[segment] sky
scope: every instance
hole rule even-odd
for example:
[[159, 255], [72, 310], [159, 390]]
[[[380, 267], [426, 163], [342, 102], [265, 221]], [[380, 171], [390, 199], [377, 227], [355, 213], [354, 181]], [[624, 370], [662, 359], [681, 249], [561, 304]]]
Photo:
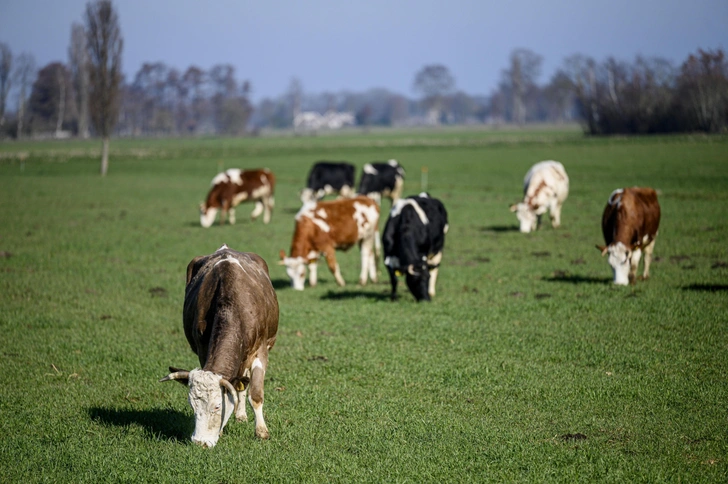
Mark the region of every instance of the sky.
[[[456, 88], [472, 95], [487, 95], [496, 88], [503, 70], [508, 67], [509, 54], [516, 48], [526, 48], [544, 57], [539, 82], [544, 84], [570, 54], [581, 53], [601, 61], [610, 56], [632, 62], [637, 55], [667, 58], [677, 66], [699, 48], [728, 50], [728, 0], [516, 0], [502, 1], [480, 0], [287, 0], [115, 0], [124, 39], [123, 70], [130, 82], [143, 63], [159, 61], [183, 71], [193, 64], [207, 70], [215, 64], [228, 63], [235, 67], [237, 79], [251, 81], [254, 101], [285, 94], [293, 77], [299, 79], [306, 94], [347, 91], [358, 92], [381, 87], [414, 98], [413, 78], [424, 65], [444, 64], [456, 80]], [[82, 22], [86, 0], [0, 0], [0, 41], [8, 44], [15, 56], [24, 51], [34, 55], [39, 68], [53, 61], [66, 62], [72, 22]]]

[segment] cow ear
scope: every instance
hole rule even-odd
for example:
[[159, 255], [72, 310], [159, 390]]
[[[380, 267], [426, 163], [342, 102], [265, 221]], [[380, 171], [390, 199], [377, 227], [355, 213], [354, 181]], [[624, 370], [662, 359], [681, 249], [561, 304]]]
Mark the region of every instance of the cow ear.
[[207, 256], [198, 256], [193, 259], [188, 265], [186, 274], [186, 284], [189, 284], [191, 280], [195, 277], [204, 263], [203, 261]]
[[602, 256], [604, 256], [607, 254], [608, 250], [609, 249], [605, 246], [601, 245], [595, 245], [596, 248], [600, 251]]
[[283, 260], [285, 259], [286, 255], [284, 250], [282, 248], [279, 253], [280, 259]]
[[512, 212], [516, 212], [518, 208], [518, 204], [514, 204], [510, 206], [509, 209]]

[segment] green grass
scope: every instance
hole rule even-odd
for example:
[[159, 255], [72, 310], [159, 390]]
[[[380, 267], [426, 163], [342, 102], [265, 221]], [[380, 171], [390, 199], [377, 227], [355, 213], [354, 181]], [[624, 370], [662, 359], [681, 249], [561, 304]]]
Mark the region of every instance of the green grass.
[[[576, 130], [424, 131], [246, 139], [159, 140], [113, 140], [109, 177], [99, 179], [98, 142], [4, 143], [0, 153], [0, 482], [261, 482], [457, 482], [490, 481], [726, 482], [728, 475], [728, 138], [720, 137], [583, 138]], [[400, 282], [403, 298], [391, 304], [385, 273], [380, 284], [357, 287], [359, 264], [356, 249], [339, 256], [347, 287], [339, 288], [323, 265], [319, 271], [320, 285], [301, 293], [290, 290], [284, 270], [276, 264], [279, 249], [288, 249], [300, 190], [313, 160], [346, 159], [356, 163], [397, 158], [407, 170], [405, 194], [420, 192], [420, 167], [429, 167], [429, 192], [444, 201], [451, 222], [435, 301], [417, 305]], [[281, 308], [280, 330], [267, 375], [265, 412], [272, 440], [256, 441], [252, 422], [230, 424], [214, 450], [191, 445], [192, 413], [181, 385], [157, 383], [170, 365], [191, 368], [199, 364], [184, 339], [181, 318], [186, 264], [195, 256], [210, 253], [224, 242], [234, 249], [259, 253], [268, 261]], [[613, 188], [644, 184], [658, 189], [663, 216], [650, 280], [625, 288], [610, 285], [611, 269], [593, 246], [601, 242], [600, 213]], [[238, 225], [200, 229], [196, 208], [219, 168], [266, 166], [277, 174], [276, 206], [270, 226], [248, 221], [251, 204], [238, 207]], [[559, 159], [570, 173], [571, 189], [558, 231], [547, 225], [534, 234], [521, 235], [507, 206], [521, 198], [522, 177], [532, 164], [542, 159]]]

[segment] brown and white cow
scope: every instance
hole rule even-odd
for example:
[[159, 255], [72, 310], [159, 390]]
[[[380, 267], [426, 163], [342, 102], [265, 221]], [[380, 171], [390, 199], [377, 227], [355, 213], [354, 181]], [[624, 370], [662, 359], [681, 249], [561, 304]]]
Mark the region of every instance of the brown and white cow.
[[603, 256], [609, 254], [608, 261], [613, 270], [615, 284], [624, 285], [634, 282], [642, 251], [645, 253], [643, 279], [648, 278], [656, 236], [658, 232], [661, 214], [656, 191], [651, 188], [634, 187], [614, 190], [609, 198], [602, 217], [602, 230], [606, 246], [597, 245]]
[[333, 274], [338, 285], [345, 286], [335, 255], [335, 250], [347, 250], [358, 242], [361, 253], [361, 271], [358, 283], [365, 285], [368, 277], [375, 283], [377, 279], [376, 268], [376, 258], [378, 233], [379, 207], [375, 201], [367, 197], [360, 196], [355, 198], [304, 204], [295, 218], [296, 223], [289, 256], [285, 256], [285, 251], [280, 251], [281, 265], [285, 265], [294, 289], [303, 291], [307, 266], [309, 270], [309, 284], [314, 287], [317, 283], [317, 264], [321, 255], [325, 256], [328, 267]]
[[189, 401], [195, 413], [195, 428], [191, 441], [206, 447], [214, 447], [230, 416], [234, 413], [237, 420], [247, 421], [245, 402], [248, 383], [249, 387], [249, 401], [254, 411], [256, 436], [266, 440], [270, 435], [263, 416], [264, 381], [269, 351], [275, 344], [279, 317], [279, 308], [276, 294], [269, 277], [268, 268], [264, 260], [256, 254], [236, 252], [224, 245], [211, 255], [196, 257], [188, 264], [183, 314], [184, 332], [191, 349], [197, 354], [202, 369], [187, 371], [170, 367], [170, 374], [159, 381], [177, 380], [189, 387]]
[[235, 207], [245, 201], [255, 201], [256, 205], [250, 217], [254, 220], [262, 213], [265, 225], [269, 223], [274, 202], [275, 175], [268, 169], [241, 170], [232, 168], [215, 176], [211, 183], [211, 188], [204, 203], [200, 204], [200, 222], [203, 227], [208, 228], [213, 224], [218, 211], [221, 210], [220, 225], [224, 224], [226, 214], [228, 214], [230, 224], [235, 224]]
[[515, 212], [520, 223], [520, 232], [527, 233], [537, 230], [541, 215], [548, 211], [554, 228], [559, 227], [562, 206], [568, 195], [569, 189], [569, 179], [562, 164], [556, 161], [542, 161], [532, 166], [524, 178], [524, 198], [522, 202], [515, 204], [510, 207], [511, 212]]

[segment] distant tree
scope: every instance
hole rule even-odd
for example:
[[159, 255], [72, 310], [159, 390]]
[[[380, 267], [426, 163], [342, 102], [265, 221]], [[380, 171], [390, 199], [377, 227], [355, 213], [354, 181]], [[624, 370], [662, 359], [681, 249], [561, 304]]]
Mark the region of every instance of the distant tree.
[[82, 25], [73, 22], [71, 29], [71, 37], [68, 51], [69, 61], [68, 67], [71, 75], [73, 88], [75, 92], [76, 110], [78, 114], [78, 119], [77, 134], [82, 138], [89, 138], [89, 132], [88, 94], [89, 88], [88, 65], [88, 57], [86, 41], [86, 34]]
[[565, 58], [563, 71], [569, 78], [574, 90], [580, 115], [583, 121], [585, 131], [595, 135], [598, 131], [597, 122], [598, 118], [597, 101], [598, 96], [596, 78], [596, 63], [594, 59], [580, 54], [575, 54]]
[[7, 99], [11, 84], [12, 63], [13, 59], [12, 52], [7, 44], [0, 42], [0, 134], [5, 122], [5, 114], [7, 106]]
[[542, 57], [527, 49], [516, 49], [511, 53], [510, 60], [510, 68], [507, 72], [507, 75], [510, 80], [513, 106], [512, 109], [513, 117], [513, 121], [520, 125], [524, 124], [527, 116], [526, 107], [526, 94], [535, 86], [541, 70]]
[[35, 60], [32, 54], [22, 53], [17, 59], [14, 75], [14, 81], [18, 86], [18, 113], [17, 138], [21, 139], [23, 135], [24, 124], [26, 113], [27, 92], [34, 77], [35, 77], [36, 67]]
[[303, 87], [301, 81], [295, 77], [290, 80], [287, 95], [291, 108], [291, 123], [296, 116], [301, 112], [301, 108], [303, 93]]
[[123, 45], [118, 16], [110, 0], [98, 0], [93, 3], [88, 3], [86, 7], [85, 19], [89, 60], [89, 98], [91, 119], [96, 130], [103, 139], [101, 166], [101, 175], [105, 176], [108, 170], [109, 137], [118, 119], [119, 109], [119, 89], [122, 78], [121, 67], [121, 56]]
[[551, 78], [548, 85], [544, 88], [544, 94], [549, 102], [549, 118], [562, 123], [572, 119], [572, 112], [574, 100], [574, 87], [568, 75], [562, 70], [558, 70]]
[[71, 83], [69, 72], [64, 65], [58, 62], [54, 62], [45, 66], [39, 71], [36, 79], [33, 84], [29, 102], [29, 111], [32, 116], [32, 130], [37, 131], [55, 131], [57, 136], [61, 131], [68, 111], [72, 118], [74, 113], [72, 109], [73, 105], [73, 96], [69, 87]]
[[396, 94], [394, 95], [390, 95], [387, 102], [388, 108], [388, 124], [396, 126], [396, 125], [403, 124], [409, 118], [409, 104], [407, 98], [401, 95]]
[[208, 109], [207, 102], [204, 91], [207, 77], [206, 72], [196, 66], [190, 66], [182, 76], [181, 82], [184, 99], [186, 100], [188, 116], [185, 122], [185, 128], [187, 132], [195, 132], [203, 121], [207, 114]]
[[446, 96], [450, 94], [455, 87], [455, 79], [450, 73], [448, 68], [443, 65], [437, 64], [423, 66], [421, 70], [417, 72], [413, 85], [413, 89], [423, 97], [422, 102], [425, 107], [428, 111], [428, 117], [435, 122], [439, 122], [442, 112], [445, 107]]
[[677, 82], [677, 89], [680, 97], [683, 101], [682, 110], [689, 124], [693, 129], [708, 132], [719, 132], [728, 128], [728, 64], [723, 50], [719, 49], [715, 51], [698, 50], [697, 54], [691, 54], [686, 61], [682, 64]]

